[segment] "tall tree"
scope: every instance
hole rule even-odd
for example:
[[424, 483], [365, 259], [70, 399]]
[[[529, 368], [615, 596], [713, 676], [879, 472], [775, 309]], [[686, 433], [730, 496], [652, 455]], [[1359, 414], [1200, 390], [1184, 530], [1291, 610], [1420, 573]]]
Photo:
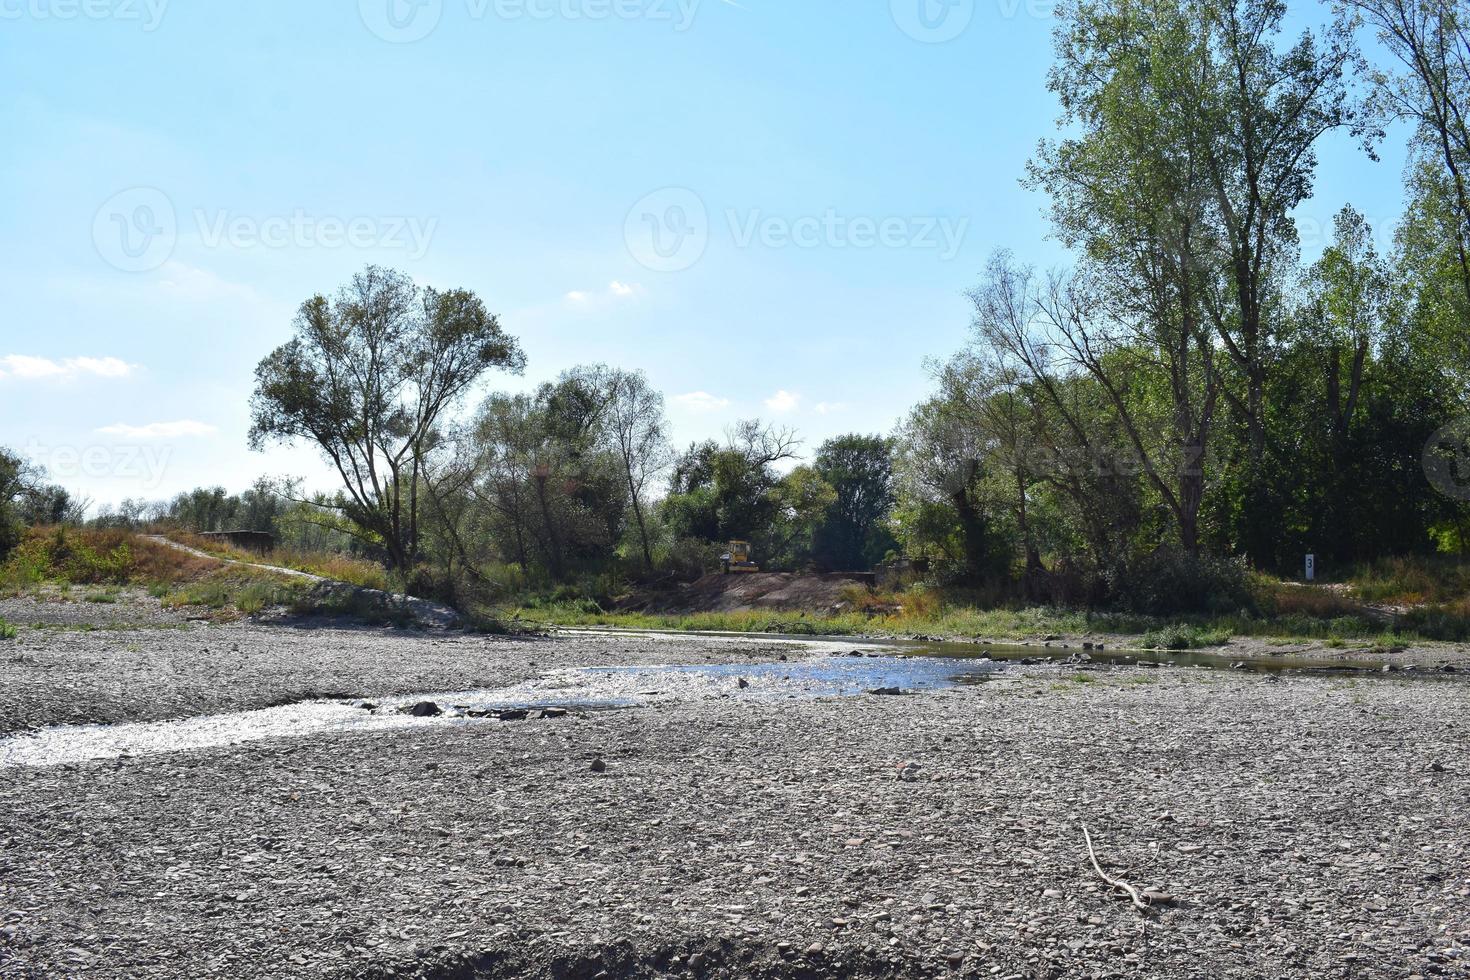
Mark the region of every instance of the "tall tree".
[[813, 464], [816, 472], [834, 491], [834, 498], [817, 533], [816, 554], [818, 561], [831, 569], [867, 569], [880, 560], [894, 541], [884, 525], [895, 503], [892, 441], [881, 436], [850, 434], [829, 439], [819, 447]]
[[418, 559], [420, 477], [439, 424], [471, 385], [492, 368], [521, 372], [525, 359], [518, 346], [470, 290], [419, 288], [404, 274], [369, 265], [331, 299], [318, 294], [304, 302], [294, 323], [295, 337], [268, 355], [257, 367], [249, 444], [257, 450], [273, 440], [288, 443], [301, 439], [313, 441], [336, 470], [345, 490], [337, 505], [364, 537], [382, 546], [393, 568], [406, 569]]

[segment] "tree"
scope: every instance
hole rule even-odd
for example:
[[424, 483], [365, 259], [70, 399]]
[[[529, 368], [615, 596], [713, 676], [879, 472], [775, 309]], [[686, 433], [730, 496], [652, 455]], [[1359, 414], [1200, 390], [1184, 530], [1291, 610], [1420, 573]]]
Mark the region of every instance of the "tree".
[[605, 425], [605, 432], [620, 461], [637, 527], [646, 568], [652, 570], [654, 562], [645, 510], [646, 493], [651, 482], [668, 467], [671, 454], [668, 441], [663, 395], [650, 386], [645, 375], [639, 371], [613, 370], [608, 374], [609, 396]]
[[1470, 303], [1470, 146], [1470, 7], [1461, 0], [1346, 0], [1376, 31], [1380, 42], [1402, 65], [1399, 75], [1377, 70], [1373, 76], [1380, 105], [1391, 116], [1411, 121], [1417, 129], [1411, 149], [1423, 168], [1420, 176], [1447, 205], [1447, 211], [1452, 214], [1447, 241], [1454, 254], [1463, 298]]
[[815, 547], [817, 560], [827, 568], [857, 570], [871, 568], [895, 544], [884, 523], [895, 505], [895, 491], [891, 441], [881, 436], [851, 434], [830, 439], [819, 448], [814, 461], [815, 472], [833, 489], [834, 497], [817, 532]]
[[[719, 542], [734, 539], [751, 540], [761, 562], [781, 561], [793, 537], [790, 528], [777, 525], [790, 516], [792, 501], [775, 466], [795, 457], [799, 441], [792, 430], [748, 419], [731, 427], [724, 445], [713, 442], [693, 445], [675, 461], [671, 472], [670, 491], [662, 505], [662, 513], [675, 538]], [[813, 499], [812, 494], [797, 494], [804, 502]]]
[[[1058, 33], [1050, 86], [1063, 104], [1062, 125], [1079, 129], [1081, 134], [1043, 151], [1032, 178], [1054, 195], [1058, 229], [1112, 275], [1114, 309], [1135, 295], [1148, 307], [1159, 350], [1185, 352], [1178, 343], [1207, 324], [1232, 372], [1215, 369], [1212, 349], [1191, 338], [1195, 364], [1174, 357], [1176, 415], [1185, 407], [1177, 381], [1218, 372], [1219, 389], [1246, 435], [1247, 462], [1238, 531], [1248, 551], [1269, 551], [1270, 478], [1265, 467], [1268, 377], [1283, 322], [1283, 297], [1298, 245], [1291, 211], [1311, 195], [1317, 142], [1330, 131], [1351, 127], [1369, 148], [1378, 134], [1351, 97], [1345, 76], [1360, 62], [1348, 22], [1338, 17], [1319, 35], [1307, 30], [1288, 48], [1277, 44], [1286, 10], [1283, 0], [1156, 0], [1142, 5], [1080, 0], [1069, 7]], [[1167, 490], [1154, 481], [1186, 529], [1196, 487]], [[1194, 396], [1193, 420], [1179, 420], [1175, 431], [1209, 437], [1205, 400]], [[1116, 278], [1120, 260], [1132, 267], [1132, 276]]]
[[294, 323], [295, 337], [268, 355], [257, 367], [249, 444], [257, 450], [272, 440], [289, 443], [303, 438], [314, 442], [337, 471], [345, 492], [336, 504], [364, 538], [382, 546], [395, 569], [412, 567], [419, 555], [419, 492], [422, 473], [439, 424], [471, 385], [493, 367], [519, 373], [525, 362], [518, 345], [470, 290], [419, 288], [404, 274], [369, 265], [331, 300], [319, 294], [304, 302]]

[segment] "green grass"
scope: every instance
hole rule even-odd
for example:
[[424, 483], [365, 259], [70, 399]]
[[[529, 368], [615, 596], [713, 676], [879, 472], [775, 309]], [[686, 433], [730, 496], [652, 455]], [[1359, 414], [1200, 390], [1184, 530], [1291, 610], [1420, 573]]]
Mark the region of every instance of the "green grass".
[[254, 615], [271, 606], [284, 606], [295, 602], [306, 589], [304, 585], [273, 578], [263, 578], [250, 574], [236, 572], [218, 574], [183, 586], [167, 593], [161, 600], [166, 608], [199, 607], [219, 611], [233, 610], [243, 615]]
[[0, 640], [12, 640], [16, 638], [17, 634], [17, 628], [2, 618], [0, 618]]
[[1410, 612], [1391, 624], [1352, 603], [1333, 602], [1308, 608], [1294, 593], [1279, 603], [1263, 603], [1263, 611], [1159, 618], [1133, 614], [1041, 607], [987, 609], [946, 601], [932, 592], [917, 602], [911, 593], [898, 602], [875, 603], [866, 611], [852, 609], [836, 614], [748, 610], [728, 612], [658, 613], [604, 610], [587, 601], [527, 601], [496, 610], [500, 619], [545, 626], [587, 627], [807, 635], [926, 636], [963, 640], [1019, 641], [1061, 636], [1141, 637], [1142, 648], [1185, 650], [1218, 646], [1233, 637], [1277, 639], [1283, 643], [1319, 640], [1339, 648], [1351, 642], [1373, 648], [1424, 640], [1470, 641], [1470, 604], [1428, 607]]

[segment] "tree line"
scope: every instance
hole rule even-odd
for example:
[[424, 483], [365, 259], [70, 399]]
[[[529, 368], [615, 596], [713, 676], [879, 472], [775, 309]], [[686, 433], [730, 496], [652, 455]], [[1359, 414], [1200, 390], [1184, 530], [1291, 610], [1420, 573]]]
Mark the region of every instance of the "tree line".
[[[901, 556], [926, 559], [934, 576], [1025, 601], [1119, 603], [1155, 611], [1236, 603], [1246, 568], [1293, 572], [1309, 550], [1338, 565], [1405, 553], [1463, 553], [1470, 544], [1470, 495], [1426, 478], [1426, 468], [1470, 483], [1462, 421], [1470, 388], [1470, 72], [1463, 0], [1356, 0], [1324, 12], [1325, 26], [1288, 37], [1279, 0], [1075, 0], [1059, 10], [1049, 85], [1061, 108], [1057, 137], [1038, 147], [1023, 180], [1045, 200], [1053, 231], [1073, 255], [1069, 267], [1040, 271], [999, 250], [970, 292], [973, 331], [965, 348], [931, 364], [935, 389], [888, 435], [851, 434], [827, 441], [804, 458], [798, 433], [753, 419], [732, 426], [724, 439], [674, 448], [662, 396], [639, 371], [604, 365], [576, 366], [527, 394], [491, 394], [464, 412], [467, 396], [492, 372], [522, 373], [522, 349], [472, 291], [422, 288], [400, 273], [370, 266], [333, 296], [315, 295], [300, 307], [291, 339], [258, 365], [250, 445], [303, 441], [319, 447], [342, 489], [306, 498], [292, 484], [261, 485], [240, 498], [205, 490], [153, 509], [182, 524], [270, 523], [375, 557], [445, 595], [573, 585], [601, 593], [708, 573], [729, 539], [748, 539], [765, 567], [851, 571]], [[1394, 120], [1410, 125], [1407, 206], [1391, 242], [1351, 205], [1340, 210], [1320, 256], [1305, 264], [1296, 216], [1311, 202], [1322, 140], [1347, 134], [1372, 157]], [[1358, 44], [1369, 32], [1388, 61], [1369, 65]]]

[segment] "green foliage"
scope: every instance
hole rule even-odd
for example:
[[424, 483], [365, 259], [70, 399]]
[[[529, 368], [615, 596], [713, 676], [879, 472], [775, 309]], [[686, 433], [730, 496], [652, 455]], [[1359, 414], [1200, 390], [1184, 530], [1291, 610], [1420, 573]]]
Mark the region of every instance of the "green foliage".
[[1197, 627], [1179, 624], [1175, 624], [1151, 631], [1144, 635], [1140, 643], [1143, 648], [1182, 651], [1220, 645], [1230, 637], [1225, 633], [1203, 630]]
[[886, 524], [896, 500], [892, 442], [880, 436], [846, 435], [830, 439], [818, 449], [813, 466], [816, 474], [831, 487], [833, 498], [814, 533], [813, 554], [818, 565], [828, 570], [866, 570], [877, 564], [897, 543]]
[[402, 274], [369, 265], [331, 300], [318, 294], [302, 304], [295, 322], [295, 337], [259, 362], [252, 402], [251, 446], [302, 440], [315, 443], [342, 478], [345, 491], [334, 504], [362, 532], [382, 542], [393, 568], [409, 568], [419, 559], [419, 485], [429, 452], [441, 436], [438, 422], [470, 387], [492, 367], [521, 371], [525, 356], [472, 291], [420, 288]]
[[127, 584], [135, 569], [134, 552], [129, 536], [120, 532], [97, 532], [83, 533], [58, 527], [48, 532], [29, 534], [13, 551], [0, 573], [7, 583], [25, 585], [49, 581], [75, 585]]
[[18, 634], [17, 628], [2, 618], [0, 618], [0, 640], [14, 640]]

